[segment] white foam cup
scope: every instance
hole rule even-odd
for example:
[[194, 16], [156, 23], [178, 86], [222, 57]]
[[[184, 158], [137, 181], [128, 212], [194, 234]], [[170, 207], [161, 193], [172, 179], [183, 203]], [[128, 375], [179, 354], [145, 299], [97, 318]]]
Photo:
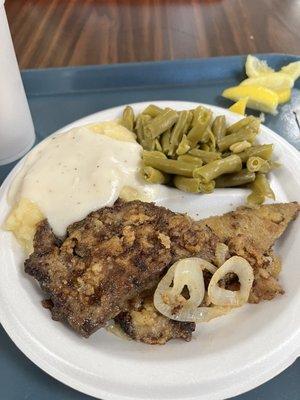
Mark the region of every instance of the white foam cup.
[[35, 140], [35, 135], [34, 128], [27, 100], [16, 57], [4, 7], [4, 0], [0, 0], [0, 165], [6, 164], [19, 158], [25, 154], [32, 146]]

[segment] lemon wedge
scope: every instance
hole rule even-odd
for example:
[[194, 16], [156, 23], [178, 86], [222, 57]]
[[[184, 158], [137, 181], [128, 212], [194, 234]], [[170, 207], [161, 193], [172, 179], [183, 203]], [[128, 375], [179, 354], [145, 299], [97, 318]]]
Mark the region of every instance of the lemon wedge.
[[285, 89], [281, 90], [273, 90], [277, 93], [278, 97], [278, 103], [281, 104], [285, 103], [289, 101], [291, 97], [291, 89]]
[[278, 101], [278, 97], [277, 93], [267, 88], [258, 86], [246, 85], [241, 86], [237, 86], [226, 89], [223, 91], [222, 96], [231, 100], [236, 101], [249, 96], [247, 103], [247, 107], [267, 113], [276, 114], [277, 110]]
[[246, 79], [240, 83], [240, 85], [245, 86], [245, 85], [258, 86], [262, 86], [269, 89], [274, 90], [282, 90], [287, 89], [293, 87], [294, 83], [294, 81], [290, 76], [285, 73], [279, 72], [274, 72], [266, 75], [260, 76], [259, 77], [251, 78]]
[[274, 70], [270, 67], [268, 65], [266, 61], [261, 60], [254, 56], [250, 55], [247, 56], [245, 67], [246, 73], [246, 74], [249, 78], [253, 78], [274, 72]]
[[249, 97], [244, 97], [240, 99], [235, 103], [231, 106], [230, 105], [229, 110], [238, 114], [245, 115], [245, 112], [247, 104]]
[[294, 83], [300, 76], [300, 61], [293, 62], [287, 65], [282, 67], [280, 71], [276, 71], [268, 66], [267, 62], [249, 54], [245, 64], [246, 74], [248, 78], [241, 82], [239, 86], [232, 87], [223, 91], [223, 96], [236, 102], [228, 110], [244, 115], [246, 107], [272, 114], [276, 114], [278, 104], [282, 104], [288, 102], [291, 98], [291, 94]]
[[300, 61], [295, 61], [297, 62], [293, 62], [283, 67], [282, 67], [280, 71], [284, 73], [289, 75], [293, 80], [293, 81], [297, 80], [300, 76]]

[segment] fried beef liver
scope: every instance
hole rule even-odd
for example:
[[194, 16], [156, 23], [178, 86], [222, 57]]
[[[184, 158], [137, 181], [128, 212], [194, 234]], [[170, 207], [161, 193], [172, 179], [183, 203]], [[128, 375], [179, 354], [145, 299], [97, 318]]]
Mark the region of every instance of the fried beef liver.
[[212, 262], [214, 261], [216, 246], [219, 240], [209, 227], [201, 225], [184, 215], [174, 213], [162, 207], [158, 207], [153, 204], [136, 201], [126, 203], [118, 202], [112, 207], [106, 207], [90, 214], [84, 220], [69, 226], [65, 240], [59, 241], [54, 235], [47, 221], [43, 221], [39, 224], [34, 240], [34, 251], [25, 263], [25, 271], [37, 279], [41, 287], [53, 303], [51, 310], [54, 320], [67, 321], [69, 325], [83, 336], [87, 337], [100, 328], [126, 308], [127, 301], [146, 289], [155, 287], [160, 278], [169, 266], [179, 259], [191, 256], [198, 256]]
[[163, 344], [172, 339], [183, 339], [186, 341], [190, 341], [192, 337], [192, 333], [195, 329], [195, 323], [183, 322], [175, 321], [168, 318], [159, 313], [155, 308], [153, 302], [153, 295], [143, 298], [141, 298], [138, 304], [134, 304], [129, 311], [122, 312], [115, 317], [115, 321], [121, 328], [124, 332], [134, 340], [149, 344]]
[[250, 295], [249, 302], [253, 303], [257, 303], [262, 300], [271, 300], [277, 295], [284, 292], [278, 281], [278, 275], [281, 269], [281, 262], [278, 256], [276, 256], [272, 250], [272, 246], [275, 242], [283, 233], [286, 229], [289, 223], [298, 216], [299, 208], [298, 203], [284, 203], [280, 204], [264, 205], [256, 208], [241, 207], [234, 211], [221, 216], [211, 217], [199, 222], [211, 228], [221, 241], [226, 243], [229, 248], [230, 255], [238, 255], [245, 258], [250, 263], [253, 268], [255, 279]]

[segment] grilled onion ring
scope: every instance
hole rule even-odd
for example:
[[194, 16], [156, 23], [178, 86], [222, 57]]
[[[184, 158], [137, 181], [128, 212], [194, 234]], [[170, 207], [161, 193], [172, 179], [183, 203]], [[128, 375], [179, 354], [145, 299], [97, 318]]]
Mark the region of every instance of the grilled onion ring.
[[[229, 259], [216, 271], [212, 277], [208, 287], [208, 296], [212, 303], [218, 306], [225, 306], [238, 307], [244, 304], [248, 301], [249, 296], [252, 286], [254, 278], [253, 270], [251, 266], [248, 261], [241, 257], [237, 256], [234, 256]], [[229, 273], [234, 273], [238, 276], [240, 284], [240, 289], [237, 291], [233, 291], [222, 288], [217, 283]]]
[[[187, 258], [174, 263], [165, 276], [160, 281], [154, 294], [154, 305], [159, 312], [169, 318], [175, 320], [180, 321], [203, 322], [224, 314], [224, 307], [199, 307], [203, 300], [205, 292], [203, 274], [202, 270], [206, 269], [213, 274], [216, 272], [217, 268], [207, 261], [200, 258]], [[186, 285], [189, 291], [189, 299], [185, 299], [181, 294], [182, 290]], [[171, 287], [172, 281], [174, 285]]]

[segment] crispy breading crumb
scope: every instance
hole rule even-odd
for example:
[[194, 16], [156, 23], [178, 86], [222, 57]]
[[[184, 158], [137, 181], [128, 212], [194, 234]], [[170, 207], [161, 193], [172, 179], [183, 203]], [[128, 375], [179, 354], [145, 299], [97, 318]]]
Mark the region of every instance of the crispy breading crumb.
[[166, 249], [170, 249], [171, 247], [171, 242], [170, 237], [164, 234], [164, 233], [160, 233], [159, 232], [158, 237], [161, 243]]
[[123, 230], [124, 242], [124, 244], [128, 246], [132, 246], [134, 244], [135, 238], [135, 233], [132, 227], [133, 226], [127, 225], [129, 226], [125, 226]]

